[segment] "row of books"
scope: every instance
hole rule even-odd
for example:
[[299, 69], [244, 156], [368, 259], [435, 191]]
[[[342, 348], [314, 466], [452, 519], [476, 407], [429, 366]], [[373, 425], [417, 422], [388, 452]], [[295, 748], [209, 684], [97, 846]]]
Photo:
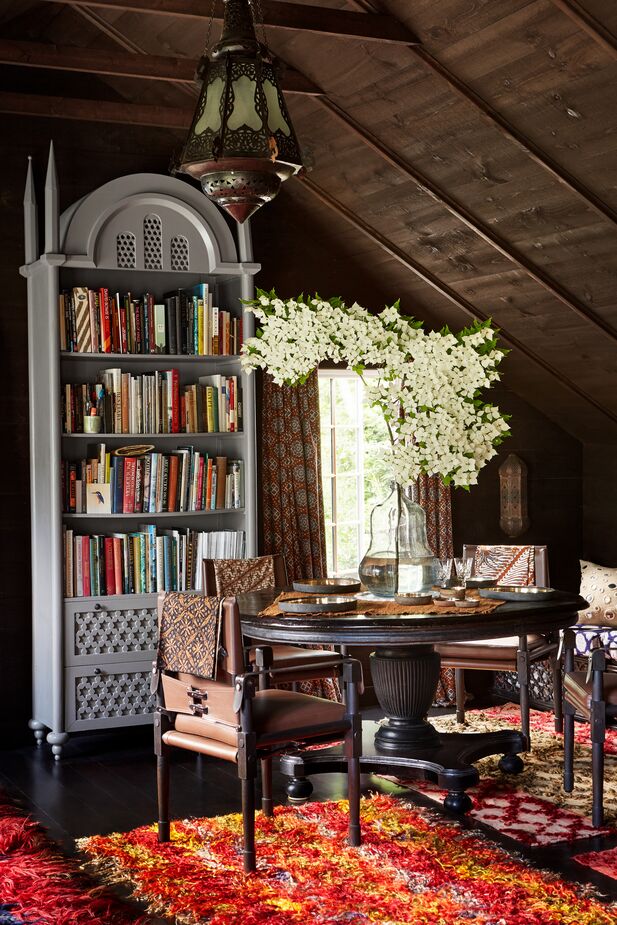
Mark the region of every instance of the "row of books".
[[95, 289], [77, 287], [62, 290], [59, 297], [60, 346], [63, 351], [86, 353], [151, 354], [232, 355], [240, 353], [243, 338], [242, 319], [214, 305], [212, 287], [202, 282], [190, 290], [179, 290], [157, 302], [150, 292], [137, 299], [130, 293], [113, 293], [106, 287]]
[[116, 533], [105, 535], [76, 535], [72, 529], [64, 529], [64, 593], [66, 598], [126, 594], [138, 594], [165, 591], [203, 590], [202, 559], [207, 558], [243, 558], [245, 551], [244, 531], [222, 531], [204, 532], [173, 530], [159, 531], [154, 525], [144, 524], [134, 533]]
[[65, 513], [111, 514], [181, 512], [189, 512], [244, 508], [244, 461], [220, 456], [214, 457], [191, 446], [180, 447], [168, 453], [151, 452], [138, 457], [110, 454], [104, 444], [99, 444], [95, 455], [76, 461], [63, 460], [61, 466], [62, 494]]
[[102, 417], [101, 432], [124, 434], [186, 433], [221, 433], [236, 432], [242, 429], [242, 394], [237, 376], [213, 375], [200, 377], [198, 383], [181, 386], [178, 368], [133, 376], [117, 367], [98, 371], [99, 381], [94, 383], [68, 383], [63, 386], [62, 406], [63, 431], [68, 434], [84, 432], [84, 418], [94, 414]]

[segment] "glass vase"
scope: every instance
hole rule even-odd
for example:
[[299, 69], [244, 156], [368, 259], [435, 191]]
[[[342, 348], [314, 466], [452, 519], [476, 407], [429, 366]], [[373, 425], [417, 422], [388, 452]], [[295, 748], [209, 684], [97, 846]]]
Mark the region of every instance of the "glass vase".
[[384, 501], [376, 505], [370, 515], [370, 545], [359, 566], [359, 577], [370, 593], [380, 597], [392, 598], [397, 594], [416, 594], [429, 592], [436, 581], [438, 563], [428, 544], [426, 529], [426, 516], [422, 507], [408, 498], [400, 485], [392, 482], [390, 493]]

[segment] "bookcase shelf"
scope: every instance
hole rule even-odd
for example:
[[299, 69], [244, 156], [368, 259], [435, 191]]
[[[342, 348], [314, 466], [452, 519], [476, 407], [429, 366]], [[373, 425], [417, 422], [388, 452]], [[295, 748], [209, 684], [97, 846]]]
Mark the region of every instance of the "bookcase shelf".
[[161, 518], [182, 519], [189, 517], [209, 517], [221, 515], [228, 515], [239, 514], [244, 515], [246, 508], [223, 508], [211, 510], [197, 511], [173, 512], [143, 513], [121, 513], [103, 514], [81, 513], [63, 513], [62, 517], [64, 521], [85, 520], [116, 520], [137, 519], [141, 521], [147, 521]]
[[[58, 190], [52, 151], [45, 188], [45, 250], [39, 257], [33, 171], [29, 169], [24, 201], [26, 262], [21, 271], [28, 283], [31, 482], [33, 652], [33, 718], [29, 724], [39, 742], [46, 737], [57, 759], [71, 731], [103, 729], [151, 722], [153, 702], [149, 692], [150, 669], [156, 634], [156, 593], [114, 594], [91, 597], [64, 597], [63, 530], [78, 534], [131, 534], [139, 524], [161, 524], [161, 534], [201, 537], [215, 530], [243, 531], [245, 555], [256, 555], [257, 529], [254, 377], [244, 374], [238, 354], [214, 355], [147, 353], [87, 353], [60, 350], [59, 293], [79, 287], [142, 294], [149, 291], [159, 301], [167, 294], [205, 282], [215, 289], [215, 305], [241, 318], [244, 339], [254, 334], [254, 318], [241, 304], [253, 297], [253, 277], [260, 267], [253, 262], [249, 223], [235, 227], [235, 236], [221, 212], [196, 189], [178, 179], [151, 174], [132, 175], [107, 183], [58, 215]], [[74, 463], [91, 443], [109, 443], [108, 452], [123, 444], [153, 443], [165, 454], [194, 443], [206, 453], [243, 460], [244, 507], [176, 512], [114, 514], [64, 513], [60, 476], [62, 456]], [[62, 433], [62, 391], [65, 383], [93, 381], [96, 372], [112, 366], [136, 375], [178, 367], [181, 385], [212, 374], [238, 376], [242, 395], [243, 431], [226, 432], [119, 434]], [[113, 587], [113, 579], [101, 583], [100, 587]], [[226, 533], [216, 548], [225, 549]]]
[[99, 353], [60, 351], [61, 361], [84, 361], [98, 365], [107, 364], [112, 361], [116, 363], [151, 363], [159, 365], [170, 365], [186, 363], [201, 365], [218, 364], [224, 363], [236, 366], [241, 364], [239, 354], [203, 355], [183, 354]]
[[93, 434], [89, 433], [82, 433], [62, 434], [62, 439], [74, 440], [75, 439], [96, 442], [115, 440], [122, 442], [129, 440], [141, 442], [145, 439], [150, 440], [189, 440], [194, 438], [236, 439], [244, 439], [244, 431], [227, 432], [162, 433], [130, 434], [104, 433]]

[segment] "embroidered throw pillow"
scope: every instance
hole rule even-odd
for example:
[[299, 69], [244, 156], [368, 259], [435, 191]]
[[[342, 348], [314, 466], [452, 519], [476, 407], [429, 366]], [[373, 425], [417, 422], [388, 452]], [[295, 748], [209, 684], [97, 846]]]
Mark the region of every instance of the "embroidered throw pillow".
[[581, 559], [581, 576], [580, 595], [591, 604], [589, 609], [578, 614], [579, 623], [586, 623], [602, 625], [617, 625], [617, 568], [610, 568], [586, 561]]

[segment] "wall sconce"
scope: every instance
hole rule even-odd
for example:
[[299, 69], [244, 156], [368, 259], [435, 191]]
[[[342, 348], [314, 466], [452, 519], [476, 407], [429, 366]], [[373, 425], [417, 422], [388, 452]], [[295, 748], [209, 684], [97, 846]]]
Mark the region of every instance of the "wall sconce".
[[499, 468], [500, 488], [500, 528], [509, 538], [514, 538], [522, 534], [529, 528], [530, 524], [528, 513], [527, 486], [527, 465], [521, 458], [514, 454], [509, 454]]

